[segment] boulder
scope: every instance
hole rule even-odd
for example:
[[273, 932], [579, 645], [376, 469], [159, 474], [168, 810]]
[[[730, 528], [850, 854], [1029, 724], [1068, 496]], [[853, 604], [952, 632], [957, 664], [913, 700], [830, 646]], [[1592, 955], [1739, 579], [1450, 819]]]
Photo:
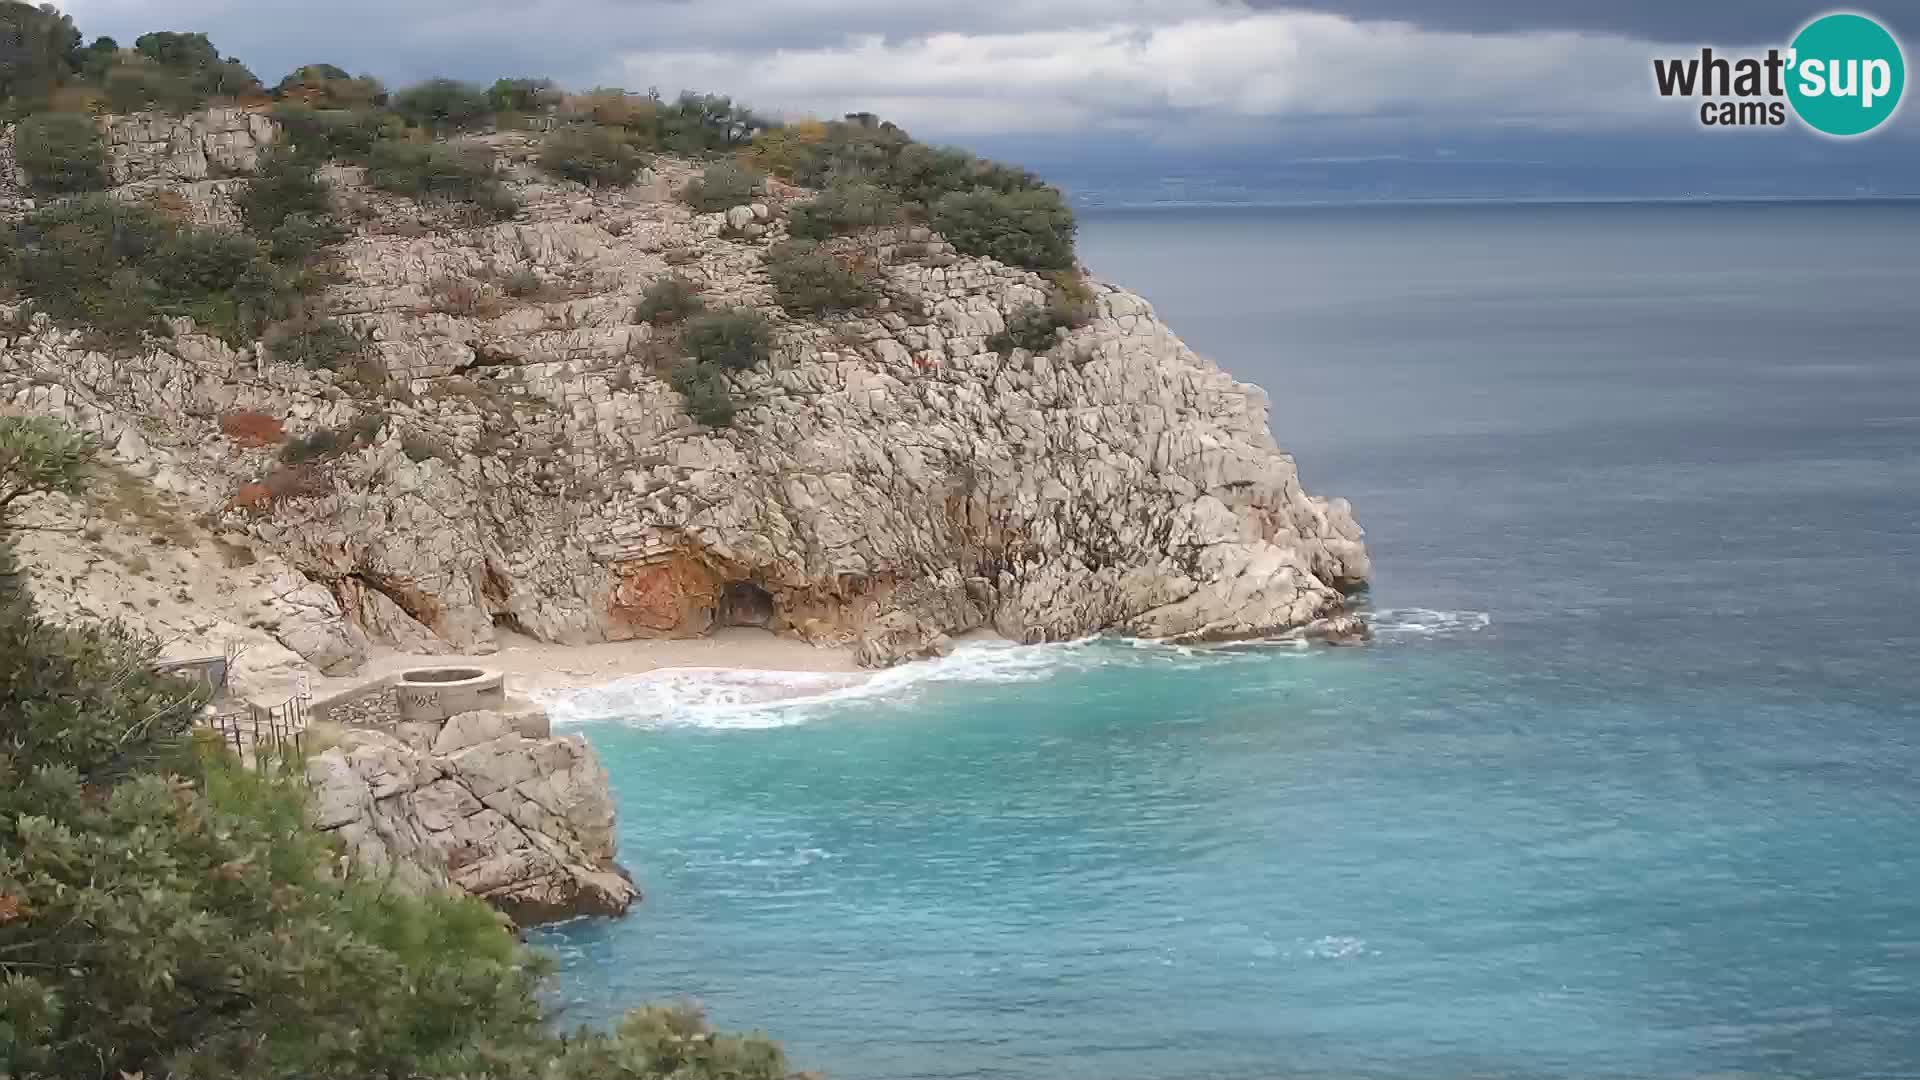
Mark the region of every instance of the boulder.
[[427, 749], [378, 730], [345, 729], [338, 744], [309, 759], [306, 776], [315, 793], [310, 813], [313, 826], [341, 838], [354, 873], [388, 878], [409, 889], [458, 889], [485, 900], [523, 926], [583, 915], [622, 915], [640, 894], [615, 860], [614, 815], [606, 772], [580, 736], [529, 738], [523, 732], [544, 730], [544, 713], [536, 720], [524, 709], [512, 713], [472, 712], [449, 718]]

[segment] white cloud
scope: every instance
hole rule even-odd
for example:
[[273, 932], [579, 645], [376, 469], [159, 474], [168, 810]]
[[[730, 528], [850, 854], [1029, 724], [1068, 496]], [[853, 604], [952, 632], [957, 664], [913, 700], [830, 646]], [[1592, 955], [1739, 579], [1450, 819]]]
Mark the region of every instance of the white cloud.
[[1470, 34], [1294, 10], [1254, 10], [1235, 0], [1011, 0], [981, 5], [928, 0], [333, 0], [64, 0], [85, 33], [131, 37], [151, 28], [202, 29], [270, 81], [297, 64], [324, 60], [401, 83], [436, 73], [483, 80], [502, 74], [550, 75], [573, 87], [607, 84], [725, 92], [766, 112], [831, 116], [866, 109], [938, 137], [1096, 128], [1194, 132], [1279, 120], [1385, 118], [1452, 127], [1596, 128], [1672, 119], [1678, 113], [1652, 93], [1648, 62], [1657, 48], [1625, 37], [1570, 31]]
[[1548, 126], [1630, 123], [1662, 114], [1649, 82], [1651, 46], [1624, 38], [1563, 32], [1481, 35], [1429, 31], [1398, 23], [1359, 23], [1335, 16], [1288, 11], [1205, 15], [1167, 23], [1117, 22], [1009, 33], [949, 32], [890, 39], [875, 34], [821, 47], [760, 50], [635, 49], [620, 55], [617, 68], [630, 85], [720, 87], [765, 109], [832, 115], [863, 108], [914, 125], [963, 134], [1147, 125], [1186, 113], [1254, 119], [1395, 115], [1444, 119], [1450, 124], [1530, 124]]

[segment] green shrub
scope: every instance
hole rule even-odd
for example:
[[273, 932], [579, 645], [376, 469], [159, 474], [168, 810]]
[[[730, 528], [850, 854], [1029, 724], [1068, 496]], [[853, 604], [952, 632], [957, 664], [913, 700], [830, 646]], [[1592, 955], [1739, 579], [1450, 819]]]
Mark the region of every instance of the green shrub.
[[708, 167], [700, 177], [688, 182], [680, 192], [680, 199], [700, 212], [718, 212], [751, 202], [762, 190], [764, 177], [733, 161], [722, 161]]
[[[538, 995], [548, 964], [502, 929], [493, 912], [471, 897], [412, 896], [377, 875], [341, 874], [338, 851], [308, 825], [308, 794], [297, 757], [265, 752], [250, 770], [191, 730], [205, 691], [149, 670], [157, 647], [110, 627], [56, 625], [39, 616], [7, 539], [15, 501], [0, 502], [0, 964], [0, 1071], [17, 1078], [175, 1076], [211, 1080], [465, 1077], [474, 1080], [792, 1080], [780, 1050], [763, 1039], [713, 1033], [693, 1009], [647, 1008], [630, 1012], [612, 1031], [552, 1035]], [[0, 418], [0, 492], [81, 494], [94, 445], [47, 419]], [[297, 491], [297, 468], [277, 472], [267, 489]]]
[[487, 91], [488, 105], [497, 113], [512, 113], [527, 114], [543, 112], [560, 103], [564, 95], [550, 78], [500, 78]]
[[1076, 225], [1072, 214], [1056, 190], [1042, 189], [1004, 193], [981, 187], [970, 192], [945, 195], [931, 205], [930, 222], [960, 253], [994, 258], [1009, 265], [1035, 269], [1071, 269], [1074, 263], [1073, 240]]
[[294, 102], [281, 102], [274, 107], [272, 115], [281, 126], [283, 142], [297, 158], [315, 163], [333, 160], [362, 163], [367, 161], [376, 145], [383, 140], [399, 138], [403, 130], [403, 122], [392, 113], [370, 109], [320, 109]]
[[792, 313], [812, 313], [856, 309], [873, 303], [878, 297], [876, 276], [872, 270], [822, 250], [807, 241], [794, 241], [775, 246], [767, 255], [766, 263], [778, 303]]
[[[804, 123], [762, 134], [746, 152], [747, 158], [800, 185], [822, 189], [839, 183], [864, 182], [895, 194], [908, 214], [927, 214], [955, 247], [963, 253], [996, 257], [1009, 264], [1038, 269], [1064, 269], [1073, 266], [1073, 215], [1058, 192], [1025, 170], [982, 159], [959, 149], [931, 147], [917, 142], [896, 126], [865, 113], [832, 123]], [[801, 229], [818, 231], [810, 222]]]
[[267, 348], [275, 360], [312, 370], [345, 371], [355, 360], [367, 354], [367, 342], [350, 329], [331, 319], [303, 318], [274, 328], [267, 336]]
[[272, 90], [276, 99], [291, 105], [330, 110], [368, 109], [385, 101], [386, 92], [380, 81], [369, 76], [355, 77], [345, 70], [334, 65], [324, 64], [302, 65], [284, 77]]
[[125, 205], [103, 196], [88, 196], [37, 210], [22, 225], [11, 270], [13, 282], [36, 306], [64, 325], [91, 327], [118, 345], [133, 345], [158, 316], [191, 316], [200, 327], [236, 345], [250, 341], [272, 320], [284, 317], [301, 291], [313, 286], [309, 279], [281, 273], [268, 261], [259, 245], [248, 237], [176, 224], [141, 206]]
[[729, 382], [724, 371], [719, 367], [690, 360], [675, 368], [670, 377], [670, 385], [686, 398], [688, 412], [696, 421], [711, 427], [729, 427], [736, 412]]
[[729, 371], [746, 370], [766, 361], [770, 354], [772, 330], [765, 317], [750, 309], [738, 308], [727, 311], [700, 315], [687, 323], [682, 340], [686, 349], [696, 362], [714, 365]]
[[333, 223], [331, 202], [326, 184], [318, 178], [313, 164], [284, 151], [265, 155], [238, 201], [242, 219], [250, 231], [269, 242], [269, 251], [276, 261], [302, 263], [345, 237], [345, 231]]
[[865, 228], [889, 225], [899, 221], [902, 210], [898, 197], [872, 183], [854, 181], [834, 184], [812, 200], [794, 206], [789, 213], [789, 230], [792, 237], [804, 239], [824, 239]]
[[1006, 355], [1017, 348], [1037, 353], [1051, 349], [1058, 341], [1058, 330], [1076, 328], [1085, 324], [1092, 314], [1092, 298], [1084, 281], [1075, 274], [1063, 271], [1055, 275], [1046, 304], [1026, 307], [1010, 314], [1005, 329], [987, 339], [986, 349]]
[[647, 163], [647, 159], [629, 143], [625, 135], [616, 129], [594, 125], [558, 129], [544, 140], [540, 157], [540, 167], [559, 177], [591, 185], [623, 187], [632, 183]]
[[657, 280], [649, 286], [636, 306], [634, 316], [635, 322], [662, 325], [683, 321], [704, 311], [704, 304], [699, 295], [701, 286], [678, 275], [670, 275]]
[[29, 117], [19, 123], [15, 135], [15, 157], [17, 165], [27, 172], [32, 189], [44, 195], [100, 190], [108, 187], [105, 148], [96, 123], [87, 115], [69, 112], [51, 112]]
[[298, 436], [290, 438], [283, 446], [279, 456], [282, 463], [289, 465], [299, 465], [324, 459], [342, 453], [350, 444], [350, 439], [331, 429], [320, 428], [303, 437]]
[[381, 142], [373, 148], [367, 173], [368, 181], [376, 188], [410, 196], [425, 202], [465, 203], [478, 209], [486, 216], [501, 220], [513, 217], [519, 210], [518, 199], [494, 178], [492, 150], [474, 144]]
[[330, 217], [316, 218], [303, 214], [295, 214], [281, 221], [266, 237], [269, 257], [272, 261], [285, 265], [298, 265], [310, 262], [346, 237], [347, 232]]
[[393, 95], [392, 107], [408, 124], [440, 133], [473, 129], [482, 125], [490, 116], [493, 110], [485, 91], [474, 85], [449, 78], [435, 78], [406, 88]]

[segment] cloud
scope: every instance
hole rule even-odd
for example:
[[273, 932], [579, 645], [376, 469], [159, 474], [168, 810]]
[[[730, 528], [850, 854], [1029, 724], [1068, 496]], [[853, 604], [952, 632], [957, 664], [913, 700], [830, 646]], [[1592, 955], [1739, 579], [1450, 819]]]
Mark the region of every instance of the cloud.
[[1502, 33], [1530, 30], [1567, 30], [1614, 34], [1660, 43], [1749, 45], [1782, 43], [1810, 19], [1835, 5], [1873, 15], [1907, 35], [1920, 35], [1920, 0], [1871, 0], [1865, 3], [1828, 5], [1816, 0], [1742, 0], [1728, 3], [1697, 0], [1427, 0], [1249, 0], [1256, 9], [1313, 9], [1361, 20], [1398, 20], [1433, 29]]
[[1457, 125], [1616, 125], [1656, 118], [1662, 111], [1649, 89], [1649, 49], [1625, 38], [1559, 32], [1483, 35], [1424, 30], [1408, 24], [1359, 22], [1324, 14], [1291, 11], [1208, 15], [1163, 25], [1109, 21], [1073, 29], [1002, 33], [939, 33], [900, 41], [872, 35], [825, 47], [754, 53], [741, 50], [634, 50], [619, 58], [630, 80], [655, 79], [666, 85], [727, 86], [738, 96], [769, 107], [831, 115], [863, 108], [915, 125], [961, 134], [1110, 127], [1144, 129], [1192, 118], [1220, 123], [1248, 120], [1410, 117]]
[[[125, 42], [150, 29], [203, 30], [270, 82], [298, 64], [326, 61], [399, 84], [438, 74], [485, 81], [502, 74], [551, 76], [574, 88], [605, 84], [724, 92], [772, 114], [877, 112], [933, 138], [1095, 129], [1210, 138], [1289, 124], [1472, 129], [1608, 130], [1637, 125], [1677, 127], [1684, 116], [1651, 93], [1649, 60], [1667, 52], [1652, 40], [1779, 39], [1809, 13], [1780, 0], [1743, 0], [1738, 4], [1657, 0], [1305, 0], [1279, 7], [1262, 0], [1009, 0], [981, 5], [932, 0], [403, 0], [64, 0], [86, 34], [110, 33]], [[1880, 0], [1881, 6], [1913, 10], [1920, 0]]]

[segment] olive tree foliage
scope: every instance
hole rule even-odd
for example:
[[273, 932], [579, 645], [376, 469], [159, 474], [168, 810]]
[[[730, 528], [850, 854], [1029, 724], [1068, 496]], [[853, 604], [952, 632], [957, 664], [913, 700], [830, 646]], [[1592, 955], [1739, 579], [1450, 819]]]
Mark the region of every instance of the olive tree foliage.
[[213, 744], [188, 737], [202, 698], [187, 684], [150, 671], [151, 645], [115, 627], [64, 627], [43, 620], [15, 568], [8, 540], [35, 497], [84, 494], [95, 444], [50, 420], [0, 416], [0, 1075], [19, 1080], [179, 1076], [208, 1080], [614, 1080], [783, 1080], [790, 1074], [779, 1048], [761, 1037], [714, 1034], [690, 1008], [642, 1008], [611, 1031], [554, 1036], [537, 994], [547, 964], [505, 932], [492, 912], [471, 898], [410, 896], [379, 881], [343, 877], [326, 839], [309, 827], [297, 760], [243, 767]]

